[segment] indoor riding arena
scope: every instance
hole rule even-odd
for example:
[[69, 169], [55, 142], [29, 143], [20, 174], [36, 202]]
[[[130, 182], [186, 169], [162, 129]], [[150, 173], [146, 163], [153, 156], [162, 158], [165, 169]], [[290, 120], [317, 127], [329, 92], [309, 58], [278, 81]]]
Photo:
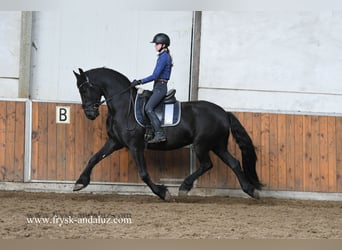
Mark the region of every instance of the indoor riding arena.
[[[78, 10], [43, 11], [0, 11], [0, 63], [0, 239], [342, 239], [342, 83], [342, 12], [330, 10], [244, 11], [187, 11], [112, 10], [84, 6], [81, 16]], [[176, 89], [176, 98], [182, 102], [204, 100], [215, 103], [236, 116], [252, 140], [257, 157], [256, 171], [260, 180], [264, 185], [259, 194], [261, 199], [253, 199], [244, 193], [234, 172], [211, 152], [212, 168], [197, 179], [192, 190], [186, 195], [178, 196], [178, 189], [185, 178], [195, 172], [199, 165], [192, 145], [169, 151], [145, 151], [147, 170], [153, 182], [167, 186], [171, 195], [169, 201], [162, 200], [142, 181], [131, 152], [125, 148], [116, 151], [99, 162], [93, 170], [89, 186], [77, 192], [73, 191], [75, 183], [93, 155], [98, 152], [107, 140], [106, 121], [108, 112], [106, 102], [99, 107], [100, 115], [93, 121], [86, 118], [73, 71], [104, 67], [116, 70], [132, 81], [151, 74], [157, 58], [151, 39], [158, 32], [169, 34], [171, 41], [170, 50], [173, 60], [172, 76], [168, 83], [168, 89]], [[226, 148], [242, 164], [241, 150], [231, 134]], [[146, 89], [152, 89], [153, 83], [142, 85]]]

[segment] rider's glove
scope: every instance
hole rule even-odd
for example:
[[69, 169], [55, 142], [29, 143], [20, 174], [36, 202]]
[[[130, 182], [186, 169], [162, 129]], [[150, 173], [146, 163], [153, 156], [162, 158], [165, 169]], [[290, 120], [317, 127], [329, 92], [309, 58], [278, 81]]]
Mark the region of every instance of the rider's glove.
[[132, 87], [142, 84], [142, 81], [140, 80], [134, 80], [131, 84]]

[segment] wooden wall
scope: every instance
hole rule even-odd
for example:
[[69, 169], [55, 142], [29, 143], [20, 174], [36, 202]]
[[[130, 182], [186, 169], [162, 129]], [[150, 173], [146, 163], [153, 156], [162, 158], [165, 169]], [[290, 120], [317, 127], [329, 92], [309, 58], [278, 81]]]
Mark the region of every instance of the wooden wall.
[[23, 181], [24, 171], [24, 159], [25, 137], [25, 102], [4, 101], [0, 101], [0, 181]]
[[[342, 146], [342, 117], [279, 114], [257, 113], [235, 113], [252, 138], [255, 145], [258, 157], [257, 167], [257, 171], [262, 182], [266, 185], [265, 189], [272, 190], [307, 191], [318, 192], [342, 192], [342, 157], [340, 153]], [[199, 181], [198, 186], [207, 187], [239, 188], [237, 181], [231, 170], [226, 167], [220, 160], [213, 156], [215, 167], [203, 178]], [[229, 150], [240, 160], [240, 151], [235, 143], [230, 137]]]
[[[102, 106], [100, 110], [101, 115], [94, 121], [91, 121], [86, 118], [80, 105], [74, 104], [62, 104], [34, 102], [32, 107], [33, 111], [32, 138], [32, 180], [62, 180], [75, 181], [83, 170], [91, 156], [99, 150], [107, 139], [106, 129], [106, 106]], [[184, 148], [179, 150], [168, 152], [159, 152], [147, 151], [146, 154], [149, 173], [153, 179], [157, 182], [165, 178], [184, 178], [189, 172], [189, 149]], [[130, 155], [125, 148], [114, 153], [99, 163], [94, 169], [92, 176], [92, 181], [133, 183], [141, 182], [135, 165]], [[70, 106], [70, 124], [56, 124], [56, 106]]]
[[[257, 168], [258, 173], [267, 190], [277, 190], [323, 192], [342, 192], [342, 157], [340, 153], [342, 146], [342, 117], [238, 112], [236, 115], [249, 133], [256, 147], [258, 157]], [[83, 170], [89, 159], [103, 144], [107, 137], [105, 129], [106, 107], [101, 106], [101, 116], [94, 121], [89, 121], [84, 115], [80, 105], [70, 103], [71, 115], [70, 124], [56, 124], [56, 107], [58, 103], [33, 102], [32, 107], [32, 180], [40, 180], [75, 181]], [[5, 101], [0, 101], [0, 181], [23, 181], [25, 132], [25, 102]], [[168, 152], [146, 151], [148, 169], [154, 181], [159, 182], [166, 179], [182, 179], [190, 173], [189, 148], [182, 149]], [[133, 183], [141, 183], [134, 162], [125, 148], [104, 159], [94, 170], [91, 181]], [[197, 187], [230, 188], [240, 188], [235, 177], [230, 169], [223, 164], [218, 158], [213, 155], [214, 168], [200, 178]], [[240, 150], [231, 137], [228, 150], [240, 160]]]

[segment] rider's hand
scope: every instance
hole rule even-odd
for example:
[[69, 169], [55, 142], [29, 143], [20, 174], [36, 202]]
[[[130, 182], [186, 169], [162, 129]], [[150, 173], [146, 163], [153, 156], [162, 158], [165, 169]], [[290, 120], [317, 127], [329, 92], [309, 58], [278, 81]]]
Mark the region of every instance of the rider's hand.
[[142, 81], [140, 80], [134, 80], [131, 84], [132, 87], [142, 84]]

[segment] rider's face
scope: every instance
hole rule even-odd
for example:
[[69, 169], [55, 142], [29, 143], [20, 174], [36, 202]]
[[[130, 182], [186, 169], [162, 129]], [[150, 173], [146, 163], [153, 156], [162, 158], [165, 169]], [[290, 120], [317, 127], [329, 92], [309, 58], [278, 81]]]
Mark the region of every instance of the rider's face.
[[156, 42], [155, 47], [156, 51], [160, 51], [162, 49], [163, 45], [161, 44], [157, 44]]

